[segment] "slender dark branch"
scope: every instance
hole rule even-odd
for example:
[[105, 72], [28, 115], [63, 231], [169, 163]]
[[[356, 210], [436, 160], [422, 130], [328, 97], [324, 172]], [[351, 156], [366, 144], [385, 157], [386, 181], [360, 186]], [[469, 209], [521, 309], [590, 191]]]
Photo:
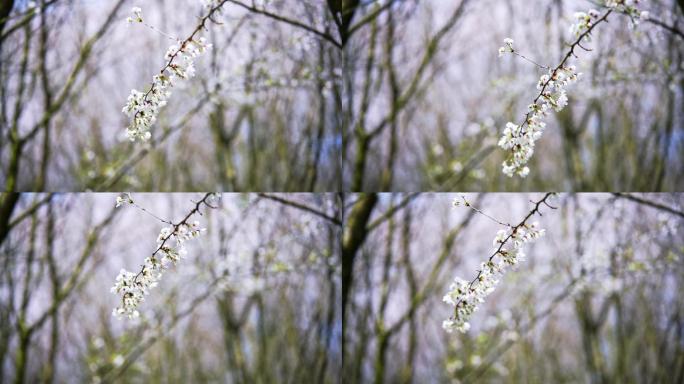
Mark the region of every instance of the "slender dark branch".
[[635, 196], [631, 194], [623, 193], [614, 193], [613, 195], [618, 198], [626, 199], [637, 203], [664, 211], [684, 218], [684, 212], [678, 210], [674, 208], [667, 206], [663, 204], [648, 200]]
[[[1, 34], [0, 37], [0, 42], [6, 39], [10, 35], [24, 26], [28, 23], [41, 11], [41, 7], [44, 9], [59, 0], [49, 0], [44, 4], [40, 7], [36, 6], [24, 13], [18, 14], [12, 16], [0, 17], [0, 26], [5, 24], [12, 19], [19, 18], [22, 18], [15, 23], [4, 32], [0, 29]], [[10, 5], [8, 11], [11, 11], [12, 6]], [[13, 2], [6, 2], [4, 3], [11, 4]]]
[[340, 227], [342, 224], [341, 220], [335, 217], [329, 215], [316, 209], [301, 203], [292, 201], [281, 197], [269, 194], [263, 193], [259, 193], [258, 196], [267, 199], [275, 201], [287, 206], [293, 207], [316, 215]]
[[331, 43], [336, 47], [342, 49], [342, 44], [332, 37], [329, 33], [320, 31], [308, 25], [295, 20], [284, 17], [271, 12], [248, 5], [236, 0], [226, 0], [229, 2], [244, 8], [254, 13], [266, 16], [273, 19], [305, 30], [318, 36]]
[[162, 222], [167, 224], [174, 225], [171, 221], [164, 219], [160, 217], [143, 207], [136, 203], [131, 199], [130, 204], [134, 206], [136, 208], [142, 211], [152, 217]]
[[377, 18], [381, 13], [388, 9], [393, 5], [396, 0], [391, 0], [389, 1], [366, 15], [360, 20], [351, 26], [347, 32], [347, 38], [352, 37], [350, 36], [365, 25]]
[[549, 70], [550, 69], [548, 66], [538, 63], [535, 61], [521, 54], [518, 51], [514, 50], [510, 53], [512, 53], [517, 56], [543, 69]]
[[214, 193], [206, 193], [202, 199], [196, 203], [194, 208], [179, 222], [173, 225], [174, 229], [169, 235], [164, 238], [158, 247], [153, 253], [152, 256], [154, 257], [158, 252], [162, 250], [166, 242], [177, 232], [178, 228], [183, 225], [187, 225], [188, 220], [198, 212], [201, 216], [200, 208], [204, 205], [211, 207], [207, 201]]
[[684, 31], [683, 31], [675, 26], [667, 24], [661, 20], [655, 19], [649, 17], [646, 21], [662, 28], [666, 30], [683, 39], [684, 39]]
[[510, 223], [505, 223], [497, 219], [478, 208], [471, 204], [466, 200], [465, 196], [462, 195], [461, 197], [463, 201], [465, 206], [482, 215], [494, 222], [500, 225], [507, 227], [513, 228], [513, 225], [509, 224]]
[[10, 230], [19, 223], [28, 217], [29, 217], [35, 212], [43, 205], [51, 200], [54, 194], [49, 194], [36, 202], [29, 208], [24, 211], [11, 220], [8, 226]]
[[411, 201], [420, 196], [418, 193], [413, 193], [406, 196], [397, 204], [393, 206], [387, 211], [370, 223], [367, 228], [368, 232], [372, 231], [384, 222], [390, 218], [400, 210], [407, 206]]

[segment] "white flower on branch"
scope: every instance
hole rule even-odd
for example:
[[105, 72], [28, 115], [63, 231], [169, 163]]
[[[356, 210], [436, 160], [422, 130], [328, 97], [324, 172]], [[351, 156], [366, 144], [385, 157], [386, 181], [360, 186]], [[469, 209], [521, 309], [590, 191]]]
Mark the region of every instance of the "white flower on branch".
[[114, 309], [113, 313], [116, 317], [127, 316], [131, 319], [139, 317], [139, 313], [137, 309], [138, 305], [143, 301], [146, 290], [142, 283], [135, 281], [137, 275], [122, 268], [111, 291], [114, 293], [122, 295], [122, 305]]
[[134, 203], [130, 194], [128, 193], [124, 193], [116, 197], [116, 203], [115, 207], [117, 208], [123, 205], [128, 204], [132, 204]]
[[[450, 333], [457, 330], [463, 333], [467, 332], [470, 328], [469, 320], [471, 316], [485, 300], [485, 298], [493, 292], [508, 268], [517, 264], [525, 259], [524, 245], [544, 236], [545, 230], [540, 227], [538, 222], [527, 223], [534, 214], [538, 214], [541, 204], [546, 204], [552, 194], [547, 194], [543, 199], [536, 203], [535, 207], [517, 226], [507, 225], [506, 229], [499, 230], [493, 240], [494, 251], [487, 261], [481, 263], [477, 276], [469, 282], [457, 276], [442, 299], [444, 302], [454, 307], [454, 315], [443, 322], [442, 326], [445, 331]], [[492, 218], [465, 202], [467, 206], [486, 216]]]
[[[582, 12], [575, 12], [574, 17], [576, 22], [570, 26], [570, 30], [571, 34], [577, 38], [578, 38], [587, 30], [592, 27], [594, 20], [598, 19], [599, 15], [598, 11], [591, 9], [588, 13]], [[585, 38], [587, 41], [590, 39], [590, 35], [586, 35]]]
[[507, 39], [504, 39], [504, 46], [500, 47], [499, 50], [499, 57], [503, 57], [505, 53], [512, 53], [515, 51], [513, 47], [513, 43], [514, 43], [513, 39], [509, 38], [505, 38]]
[[450, 334], [454, 329], [464, 333], [470, 328], [468, 320], [478, 307], [495, 289], [508, 267], [514, 266], [526, 258], [522, 248], [526, 243], [534, 241], [544, 235], [545, 229], [540, 229], [537, 222], [529, 225], [525, 224], [516, 228], [505, 230], [500, 230], [495, 237], [494, 242], [496, 249], [495, 256], [480, 265], [478, 276], [474, 280], [469, 282], [457, 277], [450, 286], [448, 292], [443, 298], [444, 302], [455, 307], [455, 315], [443, 322], [443, 328]]
[[[205, 24], [215, 12], [219, 11], [225, 0], [212, 2], [209, 13], [202, 18], [202, 22], [186, 40], [179, 39], [169, 47], [165, 55], [165, 65], [158, 74], [153, 77], [152, 83], [148, 91], [144, 92], [133, 89], [130, 94], [122, 110], [131, 120], [126, 130], [127, 137], [132, 141], [148, 141], [151, 137], [151, 127], [155, 122], [161, 108], [166, 105], [171, 94], [171, 90], [176, 84], [178, 79], [185, 80], [195, 76], [194, 60], [200, 55], [211, 49], [212, 45], [207, 43], [206, 38], [194, 36], [205, 28]], [[137, 7], [132, 10], [136, 18], [129, 18], [131, 22], [143, 22], [141, 10]], [[173, 38], [151, 26], [144, 24], [152, 29], [163, 34], [168, 37]]]
[[568, 105], [568, 98], [565, 88], [576, 81], [582, 73], [577, 73], [575, 66], [562, 66], [551, 70], [540, 78], [537, 87], [540, 91], [539, 95], [533, 104], [528, 107], [528, 112], [525, 122], [521, 125], [508, 122], [498, 143], [500, 147], [511, 152], [511, 156], [502, 164], [503, 173], [510, 177], [516, 175], [526, 177], [530, 170], [526, 165], [534, 154], [535, 142], [541, 138], [546, 125], [545, 118], [553, 111], [559, 112]]
[[[185, 243], [189, 240], [197, 238], [205, 229], [201, 228], [198, 221], [189, 221], [193, 215], [200, 212], [200, 208], [203, 204], [211, 208], [210, 201], [213, 194], [207, 194], [203, 199], [196, 203], [195, 207], [183, 220], [176, 224], [162, 220], [172, 225], [162, 228], [157, 238], [157, 247], [150, 257], [146, 258], [140, 272], [134, 273], [122, 268], [111, 291], [116, 294], [121, 296], [121, 304], [113, 310], [113, 315], [119, 318], [126, 316], [131, 319], [139, 317], [138, 307], [144, 300], [145, 296], [149, 294], [149, 290], [157, 286], [164, 272], [172, 266], [176, 266], [181, 259], [187, 254]], [[133, 204], [132, 199], [128, 196], [131, 204]], [[144, 208], [138, 207], [148, 213]], [[116, 201], [119, 202], [120, 195]]]
[[128, 138], [132, 141], [140, 140], [146, 141], [151, 138], [150, 130], [158, 115], [160, 109], [166, 105], [171, 93], [171, 89], [176, 83], [177, 79], [187, 79], [195, 76], [194, 59], [212, 47], [204, 38], [198, 38], [176, 43], [169, 47], [165, 55], [166, 65], [160, 74], [155, 75], [150, 89], [144, 93], [134, 89], [128, 97], [128, 101], [122, 110], [132, 120], [126, 132]]
[[648, 12], [641, 12], [637, 7], [640, 0], [604, 0], [604, 6], [609, 9], [603, 14], [594, 9], [584, 12], [577, 12], [574, 16], [576, 22], [571, 26], [570, 30], [575, 39], [560, 64], [556, 68], [551, 68], [538, 64], [515, 51], [512, 39], [504, 39], [504, 46], [499, 49], [499, 56], [503, 56], [506, 52], [510, 52], [540, 67], [548, 69], [548, 73], [542, 76], [537, 84], [538, 94], [530, 106], [522, 124], [508, 122], [499, 141], [498, 145], [505, 150], [509, 151], [509, 155], [502, 165], [502, 172], [509, 177], [517, 176], [525, 177], [529, 174], [530, 170], [527, 164], [533, 155], [536, 141], [540, 139], [546, 126], [545, 120], [552, 111], [560, 112], [568, 105], [567, 86], [577, 81], [581, 74], [577, 72], [575, 66], [566, 64], [574, 54], [577, 47], [584, 49], [582, 42], [590, 40], [592, 30], [600, 23], [606, 21], [608, 16], [614, 11], [626, 14], [632, 19], [632, 24], [636, 25], [639, 19], [649, 18]]
[[126, 19], [127, 23], [131, 24], [136, 22], [139, 23], [143, 23], [142, 10], [140, 7], [133, 7], [131, 10], [132, 16], [130, 16]]
[[[638, 24], [639, 20], [643, 20], [649, 16], [648, 12], [642, 12], [639, 8], [641, 1], [639, 0], [605, 0], [605, 7], [609, 8], [616, 11], [627, 15], [631, 18], [634, 25]], [[643, 13], [647, 13], [644, 17]]]

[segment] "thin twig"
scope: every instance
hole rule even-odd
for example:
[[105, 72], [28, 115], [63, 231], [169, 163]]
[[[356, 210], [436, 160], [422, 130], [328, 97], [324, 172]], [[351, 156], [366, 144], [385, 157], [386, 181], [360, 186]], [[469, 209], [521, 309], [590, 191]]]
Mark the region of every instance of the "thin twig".
[[616, 197], [626, 199], [634, 202], [654, 208], [676, 215], [684, 218], [684, 212], [678, 210], [668, 206], [652, 201], [637, 197], [631, 194], [623, 193], [612, 193]]
[[329, 221], [338, 226], [341, 226], [342, 224], [341, 220], [335, 217], [327, 215], [327, 214], [316, 209], [301, 203], [293, 201], [277, 196], [269, 194], [263, 193], [259, 193], [258, 196], [267, 199], [275, 201], [285, 205], [299, 209], [313, 214], [323, 218], [328, 221]]
[[335, 39], [329, 34], [325, 32], [320, 31], [306, 24], [300, 22], [296, 20], [291, 19], [266, 11], [266, 10], [254, 7], [235, 0], [226, 0], [229, 2], [244, 8], [251, 12], [263, 15], [276, 20], [296, 27], [301, 28], [318, 36], [331, 43], [336, 47], [341, 49], [343, 47], [342, 44]]

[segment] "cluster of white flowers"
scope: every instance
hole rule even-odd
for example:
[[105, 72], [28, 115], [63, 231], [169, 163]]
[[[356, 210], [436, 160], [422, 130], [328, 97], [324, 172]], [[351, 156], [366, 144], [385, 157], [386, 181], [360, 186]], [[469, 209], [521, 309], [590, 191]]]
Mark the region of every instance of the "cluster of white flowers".
[[648, 11], [642, 11], [638, 8], [641, 2], [640, 0], [605, 0], [605, 6], [609, 8], [625, 14], [631, 17], [635, 25], [640, 20], [647, 20], [650, 15]]
[[[207, 43], [205, 38], [201, 37], [196, 39], [192, 36], [184, 41], [179, 40], [169, 47], [165, 55], [165, 67], [153, 79], [150, 89], [146, 92], [142, 92], [135, 89], [132, 90], [122, 111], [132, 120], [126, 131], [127, 137], [132, 141], [140, 140], [146, 141], [151, 138], [150, 128], [157, 118], [160, 108], [166, 105], [171, 93], [171, 89], [176, 83], [177, 79], [187, 79], [195, 76], [194, 59], [213, 46]], [[141, 10], [137, 7], [132, 10], [138, 18], [131, 20], [142, 22]]]
[[126, 204], [132, 204], [134, 203], [130, 194], [128, 193], [124, 193], [116, 197], [116, 208]]
[[539, 228], [538, 222], [530, 224], [523, 223], [515, 227], [499, 230], [493, 242], [495, 253], [488, 260], [480, 265], [479, 273], [473, 281], [467, 281], [457, 277], [450, 286], [448, 292], [443, 298], [444, 302], [454, 307], [454, 315], [443, 322], [442, 326], [444, 330], [450, 333], [455, 329], [464, 333], [468, 331], [470, 327], [468, 320], [488, 295], [493, 292], [501, 277], [509, 266], [513, 266], [525, 259], [525, 254], [522, 248], [524, 244], [535, 240], [544, 235], [546, 230]]
[[[640, 20], [647, 20], [650, 15], [648, 11], [642, 11], [638, 8], [639, 4], [639, 0], [606, 0], [603, 5], [610, 10], [619, 12], [625, 14], [631, 18], [632, 22], [632, 26], [638, 25]], [[571, 26], [570, 31], [576, 38], [580, 38], [583, 34], [594, 26], [594, 24], [602, 18], [601, 14], [597, 9], [592, 9], [586, 12], [576, 12], [574, 15], [575, 23]], [[587, 41], [590, 41], [590, 35], [586, 34], [583, 38]]]
[[546, 126], [545, 119], [552, 111], [559, 112], [569, 104], [565, 87], [577, 81], [581, 73], [577, 73], [574, 66], [562, 66], [551, 70], [540, 78], [536, 88], [541, 92], [536, 100], [530, 105], [524, 122], [520, 125], [508, 122], [498, 143], [501, 148], [511, 151], [511, 155], [503, 164], [502, 170], [504, 174], [510, 177], [517, 175], [525, 178], [531, 170], [526, 165], [534, 153], [535, 142], [540, 139]]
[[143, 23], [142, 10], [140, 7], [133, 7], [131, 10], [132, 16], [130, 16], [126, 19], [127, 23], [131, 24], [136, 22], [139, 23]]
[[[581, 35], [592, 27], [595, 21], [599, 19], [600, 14], [596, 9], [592, 9], [587, 12], [576, 12], [574, 15], [575, 23], [571, 25], [570, 32], [578, 39]], [[590, 35], [585, 35], [585, 40], [590, 40]]]
[[151, 257], [146, 258], [140, 272], [136, 273], [122, 269], [117, 277], [116, 282], [111, 291], [118, 295], [122, 295], [121, 305], [113, 310], [113, 315], [119, 318], [126, 315], [130, 319], [139, 317], [138, 307], [152, 288], [156, 287], [164, 271], [177, 263], [187, 252], [185, 246], [185, 241], [198, 237], [204, 229], [200, 228], [200, 222], [196, 221], [190, 224], [183, 222], [177, 225], [166, 227], [161, 230], [157, 240], [158, 247]]
[[[609, 9], [603, 16], [595, 9], [575, 14], [576, 23], [571, 26], [571, 32], [577, 40], [571, 47], [566, 57], [557, 68], [551, 69], [540, 78], [537, 87], [541, 92], [529, 107], [524, 121], [520, 126], [512, 122], [507, 123], [498, 144], [501, 148], [511, 151], [510, 155], [502, 165], [502, 170], [504, 174], [510, 177], [517, 175], [525, 178], [531, 170], [526, 166], [534, 152], [535, 142], [540, 139], [546, 124], [544, 120], [552, 110], [559, 112], [569, 103], [565, 87], [575, 82], [581, 74], [576, 72], [576, 67], [565, 65], [568, 58], [573, 55], [575, 46], [583, 39], [589, 41], [591, 29], [598, 23], [605, 20], [610, 12], [616, 11], [628, 15], [632, 20], [634, 26], [640, 20], [648, 19], [649, 13], [638, 10], [639, 0], [604, 0], [604, 6]], [[499, 57], [507, 53], [512, 53], [525, 59], [531, 61], [515, 51], [512, 38], [505, 38], [503, 46], [499, 48]]]
[[499, 57], [503, 57], [505, 53], [512, 53], [515, 51], [513, 45], [514, 41], [510, 38], [505, 38], [504, 41], [504, 46], [500, 47], [499, 50]]

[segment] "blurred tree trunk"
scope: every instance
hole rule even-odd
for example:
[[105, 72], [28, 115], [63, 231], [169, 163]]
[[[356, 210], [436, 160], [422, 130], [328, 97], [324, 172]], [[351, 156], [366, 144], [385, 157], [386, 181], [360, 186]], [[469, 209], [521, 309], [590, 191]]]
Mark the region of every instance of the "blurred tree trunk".
[[[320, 97], [318, 102], [317, 131], [315, 137], [312, 138], [309, 148], [310, 152], [306, 159], [312, 158], [308, 167], [305, 173], [306, 179], [308, 179], [307, 188], [308, 191], [314, 191], [319, 177], [318, 170], [323, 148], [323, 141], [326, 128], [327, 104], [327, 100], [324, 94], [325, 84], [323, 76], [317, 78], [316, 85], [317, 92]], [[325, 61], [326, 45], [319, 41], [318, 48], [318, 61], [321, 68], [325, 68]]]
[[10, 230], [9, 225], [12, 214], [20, 197], [20, 193], [11, 192], [8, 192], [0, 194], [0, 244], [2, 244], [7, 236]]
[[223, 337], [227, 360], [232, 372], [232, 379], [237, 383], [246, 383], [250, 381], [249, 376], [249, 372], [245, 356], [243, 352], [243, 345], [241, 335], [245, 323], [254, 303], [253, 298], [250, 298], [238, 314], [235, 313], [233, 295], [228, 293], [217, 299], [218, 312], [223, 325]]
[[[656, 170], [653, 175], [655, 179], [649, 187], [648, 192], [659, 192], [663, 190], [666, 173], [668, 169], [669, 152], [673, 135], [676, 128], [676, 115], [678, 112], [675, 104], [676, 102], [675, 92], [671, 92], [669, 88], [665, 88], [663, 97], [667, 99], [666, 114], [664, 124], [663, 122], [665, 132], [658, 136], [662, 140], [657, 147], [660, 151], [655, 151], [660, 161], [655, 164]], [[668, 34], [668, 44], [669, 48], [668, 55], [668, 61], [673, 64], [674, 69], [681, 66], [682, 60], [676, 48], [679, 41], [675, 35]], [[667, 80], [677, 86], [684, 91], [684, 79], [675, 84], [675, 79], [671, 74]], [[684, 0], [679, 0], [679, 6], [683, 7]], [[684, 14], [684, 7], [682, 10]]]
[[4, 28], [8, 19], [9, 15], [14, 7], [14, 0], [3, 0], [0, 4], [0, 50], [1, 50], [3, 41], [3, 37]]
[[390, 90], [388, 97], [389, 104], [391, 109], [389, 117], [389, 122], [390, 128], [388, 142], [388, 155], [386, 164], [381, 175], [381, 182], [380, 191], [388, 191], [392, 190], [392, 186], [394, 173], [393, 171], [397, 153], [398, 141], [398, 112], [397, 108], [399, 104], [400, 92], [395, 65], [393, 61], [395, 42], [395, 24], [392, 10], [387, 10], [387, 30], [385, 42], [385, 64], [388, 75]]
[[[385, 382], [386, 360], [387, 351], [392, 333], [385, 328], [385, 311], [389, 301], [390, 289], [390, 270], [393, 264], [393, 243], [395, 231], [395, 223], [392, 216], [388, 221], [388, 231], [386, 237], [386, 246], [382, 272], [382, 280], [380, 288], [380, 304], [377, 319], [375, 322], [375, 332], [377, 336], [375, 363], [375, 383], [381, 384]], [[394, 206], [393, 201], [390, 207], [391, 211]]]
[[579, 191], [584, 189], [585, 185], [583, 180], [584, 170], [580, 150], [580, 138], [585, 128], [585, 120], [578, 125], [573, 120], [573, 109], [569, 104], [563, 111], [558, 114], [558, 118], [563, 134], [563, 148], [568, 178], [572, 182], [572, 191]]
[[327, 0], [328, 7], [332, 15], [339, 32], [342, 44], [344, 47], [349, 38], [351, 23], [353, 19], [360, 2], [360, 0]]
[[[402, 227], [401, 240], [402, 260], [406, 273], [406, 279], [409, 288], [407, 292], [407, 300], [413, 300], [418, 294], [418, 285], [410, 256], [411, 234], [411, 227], [412, 219], [411, 208], [410, 206], [405, 209], [405, 216]], [[405, 364], [401, 372], [400, 378], [402, 383], [407, 384], [413, 382], [413, 374], [414, 366], [417, 350], [417, 333], [418, 329], [416, 320], [415, 311], [411, 311], [409, 315], [409, 327], [408, 344]]]
[[237, 172], [233, 163], [232, 148], [240, 126], [249, 112], [250, 106], [246, 105], [241, 107], [236, 118], [232, 124], [229, 131], [226, 130], [225, 123], [225, 106], [222, 102], [218, 102], [209, 117], [209, 122], [214, 138], [215, 151], [217, 166], [217, 174], [220, 185], [224, 191], [233, 191], [238, 189]]
[[351, 211], [348, 218], [345, 218], [345, 230], [342, 241], [342, 316], [343, 322], [345, 317], [349, 294], [353, 281], [353, 269], [358, 250], [362, 245], [368, 234], [368, 223], [372, 212], [378, 200], [377, 194], [361, 194], [353, 209]]

